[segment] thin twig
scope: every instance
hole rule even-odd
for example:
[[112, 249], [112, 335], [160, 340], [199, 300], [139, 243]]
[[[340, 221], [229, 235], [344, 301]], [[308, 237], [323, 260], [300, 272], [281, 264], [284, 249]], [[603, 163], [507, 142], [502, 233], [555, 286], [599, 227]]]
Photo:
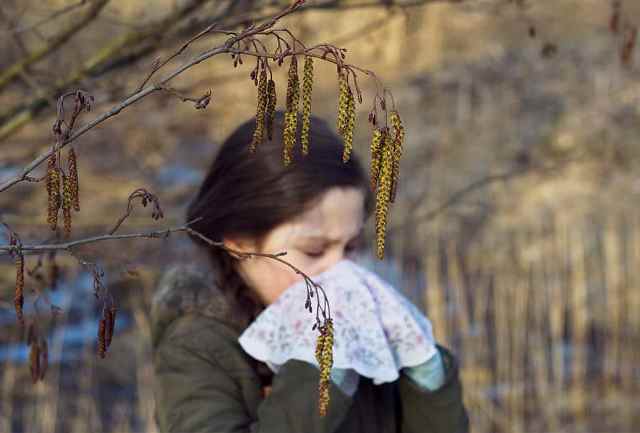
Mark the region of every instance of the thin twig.
[[141, 91], [154, 74], [156, 72], [167, 64], [176, 57], [178, 56], [188, 48], [188, 46], [213, 30], [218, 23], [213, 23], [190, 39], [185, 43], [174, 53], [165, 60], [154, 65], [151, 71], [138, 87], [137, 91]]
[[197, 237], [212, 247], [219, 248], [241, 259], [256, 257], [262, 257], [277, 261], [292, 269], [295, 273], [303, 277], [307, 286], [307, 296], [310, 296], [309, 290], [315, 290], [317, 301], [316, 317], [319, 321], [318, 313], [326, 310], [320, 306], [320, 294], [322, 294], [328, 317], [330, 317], [329, 303], [323, 288], [312, 280], [307, 274], [281, 257], [287, 255], [286, 251], [275, 253], [263, 253], [239, 251], [228, 247], [222, 242], [212, 240], [189, 226], [201, 218], [197, 218], [192, 221], [180, 226], [165, 229], [139, 233], [119, 234], [109, 234], [91, 237], [63, 243], [53, 244], [22, 244], [14, 245], [10, 244], [0, 245], [0, 256], [7, 255], [19, 250], [22, 255], [33, 255], [53, 251], [65, 251], [72, 255], [83, 266], [91, 267], [94, 277], [96, 298], [105, 290], [101, 282], [103, 271], [95, 263], [85, 261], [79, 258], [73, 249], [79, 246], [110, 240], [139, 238], [162, 239], [167, 238], [171, 233], [184, 232]]

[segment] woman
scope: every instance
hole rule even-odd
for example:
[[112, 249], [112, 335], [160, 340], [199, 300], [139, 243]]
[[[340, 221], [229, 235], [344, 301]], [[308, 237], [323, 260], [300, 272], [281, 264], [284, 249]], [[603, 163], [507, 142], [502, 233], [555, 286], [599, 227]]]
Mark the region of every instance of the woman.
[[[156, 419], [161, 432], [364, 433], [460, 433], [469, 431], [468, 417], [463, 404], [457, 359], [445, 348], [437, 344], [438, 356], [418, 368], [403, 369], [397, 381], [375, 386], [369, 378], [359, 377], [356, 388], [348, 383], [346, 371], [332, 370], [328, 413], [324, 418], [317, 415], [319, 371], [316, 366], [299, 360], [288, 360], [274, 375], [267, 365], [248, 356], [238, 342], [238, 338], [253, 320], [289, 286], [302, 278], [284, 265], [268, 258], [239, 259], [219, 248], [210, 248], [197, 237], [191, 237], [206, 255], [211, 268], [204, 272], [200, 266], [175, 268], [165, 273], [155, 297], [152, 311], [154, 360], [156, 379]], [[245, 122], [224, 142], [186, 216], [187, 222], [201, 217], [192, 227], [210, 239], [222, 242], [235, 251], [272, 253], [286, 251], [284, 259], [312, 277], [328, 269], [355, 250], [363, 227], [373, 208], [373, 199], [366, 174], [355, 156], [346, 165], [342, 161], [342, 140], [321, 120], [311, 117], [311, 152], [306, 156], [293, 152], [294, 163], [285, 168], [282, 162], [282, 144], [277, 140], [262, 142], [253, 156], [248, 151], [255, 121]], [[282, 129], [283, 115], [278, 111], [274, 125], [276, 132]]]

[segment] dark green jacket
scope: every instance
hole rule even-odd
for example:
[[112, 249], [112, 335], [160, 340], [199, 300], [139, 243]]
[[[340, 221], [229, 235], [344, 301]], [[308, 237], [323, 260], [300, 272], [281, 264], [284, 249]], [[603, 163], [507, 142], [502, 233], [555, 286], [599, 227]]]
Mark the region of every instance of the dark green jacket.
[[[426, 391], [402, 373], [397, 382], [375, 385], [369, 378], [361, 377], [356, 393], [351, 398], [331, 382], [329, 411], [324, 418], [318, 415], [318, 393], [319, 371], [314, 365], [298, 360], [289, 360], [274, 377], [265, 365], [246, 354], [237, 339], [248, 324], [235, 321], [222, 293], [211, 287], [204, 288], [203, 280], [194, 269], [175, 268], [166, 273], [160, 284], [153, 304], [152, 315], [153, 359], [155, 370], [156, 421], [161, 432], [185, 433], [192, 432], [237, 433], [458, 433], [469, 432], [469, 422], [462, 400], [462, 391], [456, 358], [445, 348], [438, 345], [447, 372], [446, 383], [434, 392]], [[262, 386], [271, 383], [272, 393], [263, 399]]]

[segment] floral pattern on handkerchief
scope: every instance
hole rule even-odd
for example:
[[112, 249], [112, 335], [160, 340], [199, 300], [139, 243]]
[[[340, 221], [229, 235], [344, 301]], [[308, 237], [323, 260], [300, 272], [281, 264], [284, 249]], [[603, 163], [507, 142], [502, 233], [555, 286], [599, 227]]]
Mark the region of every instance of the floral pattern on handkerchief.
[[[396, 381], [400, 368], [418, 365], [430, 359], [437, 351], [430, 321], [401, 293], [374, 273], [345, 258], [323, 273], [311, 278], [322, 286], [329, 300], [334, 326], [334, 368], [355, 369], [361, 375], [371, 378], [375, 384]], [[239, 341], [246, 352], [253, 357], [267, 363], [273, 369], [291, 359], [299, 359], [317, 365], [314, 352], [318, 333], [312, 329], [315, 317], [303, 308], [306, 297], [306, 285], [301, 281], [286, 289], [275, 302], [268, 306], [240, 336]]]

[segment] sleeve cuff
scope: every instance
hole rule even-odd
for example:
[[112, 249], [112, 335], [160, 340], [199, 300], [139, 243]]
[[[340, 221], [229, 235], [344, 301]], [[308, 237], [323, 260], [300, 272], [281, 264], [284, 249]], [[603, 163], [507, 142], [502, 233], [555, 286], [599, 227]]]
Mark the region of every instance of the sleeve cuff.
[[446, 381], [446, 373], [444, 363], [439, 350], [436, 350], [435, 355], [423, 363], [416, 366], [404, 368], [402, 372], [406, 375], [416, 384], [422, 388], [430, 391], [434, 391], [440, 388]]

